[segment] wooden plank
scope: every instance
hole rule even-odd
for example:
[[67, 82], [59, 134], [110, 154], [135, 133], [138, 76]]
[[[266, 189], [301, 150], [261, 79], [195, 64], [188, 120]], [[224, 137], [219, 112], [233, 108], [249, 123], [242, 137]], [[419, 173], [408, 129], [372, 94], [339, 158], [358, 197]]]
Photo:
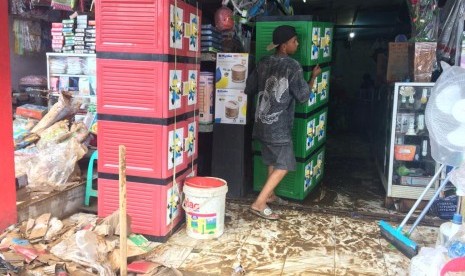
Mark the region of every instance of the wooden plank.
[[126, 149], [124, 145], [120, 145], [119, 148], [119, 200], [120, 232], [120, 276], [127, 276], [127, 220], [126, 213], [127, 215], [126, 196]]

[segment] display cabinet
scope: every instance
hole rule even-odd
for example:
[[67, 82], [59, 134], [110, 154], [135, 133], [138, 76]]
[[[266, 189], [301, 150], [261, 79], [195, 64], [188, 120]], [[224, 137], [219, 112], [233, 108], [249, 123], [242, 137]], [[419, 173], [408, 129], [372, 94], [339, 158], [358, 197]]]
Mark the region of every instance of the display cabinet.
[[52, 95], [57, 95], [61, 91], [73, 91], [75, 97], [88, 98], [90, 102], [96, 102], [96, 55], [94, 54], [54, 53], [47, 53], [47, 67], [48, 89], [51, 91]]
[[[386, 158], [389, 162], [387, 178], [383, 181], [388, 197], [412, 199], [417, 199], [423, 191], [435, 173], [439, 166], [431, 156], [430, 144], [428, 131], [425, 122], [425, 109], [434, 83], [395, 83], [394, 91], [389, 149]], [[430, 199], [438, 187], [438, 182], [427, 192], [425, 199]]]

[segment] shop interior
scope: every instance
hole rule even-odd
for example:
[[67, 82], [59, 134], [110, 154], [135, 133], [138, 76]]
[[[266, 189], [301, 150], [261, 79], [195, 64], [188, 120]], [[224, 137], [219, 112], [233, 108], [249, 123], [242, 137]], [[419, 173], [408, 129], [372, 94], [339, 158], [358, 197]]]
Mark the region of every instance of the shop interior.
[[[318, 21], [334, 22], [334, 35], [332, 49], [330, 84], [331, 90], [328, 103], [327, 146], [326, 171], [323, 182], [302, 201], [289, 202], [298, 206], [312, 206], [341, 209], [350, 212], [357, 210], [357, 206], [366, 206], [368, 201], [370, 207], [359, 211], [371, 213], [388, 213], [387, 209], [405, 211], [402, 200], [394, 200], [387, 195], [382, 178], [387, 178], [386, 173], [381, 177], [386, 155], [382, 151], [389, 141], [385, 138], [391, 114], [388, 95], [395, 87], [386, 81], [385, 73], [388, 53], [388, 43], [394, 41], [397, 35], [411, 36], [411, 27], [408, 6], [404, 1], [370, 1], [313, 1], [292, 3], [294, 15], [310, 15]], [[65, 53], [53, 53], [53, 23], [69, 17], [74, 12], [54, 9], [45, 1], [31, 1], [28, 7], [24, 1], [13, 1], [24, 5], [10, 3], [9, 30], [13, 111], [19, 106], [29, 103], [50, 108], [58, 99], [58, 93], [47, 93], [70, 88], [58, 86], [60, 74], [53, 76], [52, 70], [63, 71], [63, 64], [54, 65], [54, 61]], [[217, 125], [217, 140], [223, 140], [225, 133], [234, 133], [245, 139], [236, 145], [236, 163], [247, 162], [231, 168], [230, 163], [223, 160], [221, 149], [214, 153], [216, 147], [222, 147], [214, 142], [213, 123], [200, 126], [199, 140], [198, 175], [226, 177], [229, 182], [234, 182], [228, 197], [235, 200], [251, 199], [257, 194], [252, 188], [253, 177], [250, 144], [251, 121], [245, 128], [235, 125]], [[71, 89], [76, 90], [79, 84], [91, 87], [84, 92], [86, 104], [82, 105], [77, 116], [78, 121], [86, 120], [87, 129], [95, 121], [96, 105], [96, 87], [95, 49], [89, 55], [77, 60], [86, 65], [85, 72], [77, 72], [67, 85], [74, 85]], [[224, 36], [221, 47], [227, 52], [239, 52], [250, 53], [252, 61], [256, 45], [255, 40], [254, 18], [250, 24], [241, 25], [245, 38]], [[222, 5], [216, 1], [203, 1], [198, 4], [202, 11], [202, 25], [215, 24], [215, 13]], [[95, 24], [95, 10], [91, 1], [77, 1], [80, 6], [73, 8], [88, 21]], [[89, 151], [80, 162], [82, 176], [88, 170], [91, 153], [97, 149], [96, 133], [90, 132]], [[215, 52], [203, 52], [200, 68], [204, 73], [215, 71]], [[283, 13], [278, 2], [267, 8], [270, 15]], [[27, 83], [27, 76], [39, 76], [38, 83]], [[27, 195], [19, 189], [18, 202], [29, 201], [22, 197]], [[31, 40], [21, 40], [26, 34], [20, 32], [28, 30]], [[16, 185], [26, 185], [19, 180]], [[359, 191], [371, 191], [366, 194]]]
[[[176, 30], [176, 18], [168, 29], [170, 38], [158, 43], [151, 41], [136, 49], [126, 42], [152, 33], [158, 22], [146, 21], [131, 35], [131, 25], [120, 27], [97, 1], [8, 0], [8, 23], [11, 93], [11, 121], [2, 122], [2, 126], [13, 127], [15, 166], [16, 220], [20, 222], [50, 211], [57, 217], [66, 217], [79, 211], [95, 213], [102, 217], [111, 215], [118, 206], [118, 144], [128, 143], [128, 183], [155, 184], [131, 186], [132, 191], [148, 196], [139, 198], [153, 209], [169, 206], [168, 224], [178, 224], [174, 209], [179, 207], [178, 186], [174, 184], [194, 175], [223, 178], [228, 184], [227, 202], [250, 205], [259, 192], [266, 173], [260, 159], [260, 149], [252, 138], [254, 111], [253, 100], [248, 98], [242, 108], [222, 106], [232, 102], [218, 93], [232, 88], [221, 83], [222, 73], [218, 71], [220, 54], [242, 54], [232, 59], [244, 58], [246, 72], [250, 73], [267, 43], [259, 31], [268, 28], [271, 18], [287, 22], [309, 22], [320, 29], [317, 52], [328, 48], [329, 56], [303, 65], [305, 73], [318, 64], [326, 74], [318, 80], [317, 98], [322, 101], [318, 108], [296, 107], [302, 121], [313, 116], [318, 124], [312, 126], [312, 149], [295, 149], [297, 158], [302, 164], [301, 170], [292, 175], [295, 181], [309, 181], [303, 190], [284, 184], [275, 193], [287, 201], [281, 208], [308, 210], [375, 219], [402, 220], [438, 168], [428, 147], [429, 139], [420, 123], [416, 122], [414, 134], [409, 134], [408, 117], [399, 119], [409, 104], [425, 104], [440, 70], [436, 63], [436, 48], [423, 56], [430, 70], [421, 81], [415, 80], [412, 72], [393, 76], [388, 72], [405, 69], [391, 68], [392, 42], [408, 44], [412, 41], [437, 45], [437, 41], [413, 40], [420, 27], [411, 22], [412, 8], [406, 0], [333, 0], [265, 1], [253, 15], [254, 6], [243, 1], [248, 13], [239, 16], [236, 2], [223, 1], [228, 8], [221, 15], [222, 3], [216, 0], [178, 1], [167, 14], [181, 8], [185, 14], [175, 14], [185, 20]], [[140, 92], [150, 87], [167, 90], [159, 93], [170, 100], [154, 108], [145, 103], [154, 99]], [[456, 211], [440, 212], [437, 206], [429, 212], [423, 223], [437, 226]], [[402, 144], [414, 144], [418, 157], [398, 157], [395, 148]], [[438, 201], [457, 207], [458, 200], [453, 188], [443, 191]], [[157, 192], [164, 195], [160, 206], [148, 202]], [[449, 56], [450, 64], [460, 64], [460, 47], [456, 54]], [[299, 37], [301, 48], [310, 47], [312, 39]], [[169, 236], [162, 231], [143, 233], [156, 238]], [[110, 42], [118, 36], [119, 27], [123, 33], [120, 46]], [[439, 186], [438, 181], [424, 199], [430, 199]], [[141, 61], [157, 65], [153, 67], [133, 65]], [[407, 120], [400, 125], [406, 129], [397, 131], [396, 120]], [[446, 9], [448, 1], [438, 1], [439, 9]], [[215, 114], [220, 105], [226, 114], [222, 117]], [[150, 47], [169, 48], [160, 53]], [[140, 200], [134, 194], [127, 197], [132, 201]], [[99, 38], [99, 27], [107, 31]], [[301, 135], [309, 137], [307, 127]], [[405, 92], [412, 86], [414, 93]], [[224, 18], [235, 18], [230, 23]], [[243, 85], [232, 89], [243, 90]], [[448, 172], [444, 169], [441, 180]], [[159, 46], [163, 43], [174, 47]]]

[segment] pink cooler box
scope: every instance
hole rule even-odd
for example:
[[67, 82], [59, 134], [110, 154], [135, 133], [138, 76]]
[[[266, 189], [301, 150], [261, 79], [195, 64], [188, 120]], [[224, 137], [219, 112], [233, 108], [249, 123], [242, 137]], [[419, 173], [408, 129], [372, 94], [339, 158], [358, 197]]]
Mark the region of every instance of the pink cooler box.
[[145, 53], [162, 54], [167, 54], [181, 56], [194, 57], [200, 54], [200, 37], [201, 24], [200, 20], [202, 16], [201, 11], [194, 7], [182, 1], [164, 0], [144, 0], [138, 1], [116, 0], [97, 0], [96, 5], [96, 24], [97, 28], [96, 47], [97, 52]]
[[120, 60], [97, 58], [97, 76], [99, 80], [99, 84], [97, 88], [97, 93], [98, 113], [123, 116], [157, 118], [167, 118], [177, 116], [189, 111], [193, 111], [197, 101], [197, 91], [199, 72], [199, 64], [194, 64], [172, 63], [148, 61]]
[[184, 170], [197, 155], [198, 120], [195, 121], [193, 117], [177, 123], [166, 126], [160, 125], [100, 120], [98, 121], [99, 129], [98, 141], [99, 149], [98, 168], [100, 173], [112, 174], [114, 175], [118, 174], [118, 145], [126, 145], [126, 175], [154, 179], [166, 179], [172, 176], [174, 167], [176, 167], [177, 172]]
[[[131, 218], [131, 228], [132, 232], [140, 234], [147, 235], [149, 239], [164, 242], [176, 229], [180, 224], [184, 215], [181, 205], [182, 186], [186, 177], [196, 175], [196, 166], [184, 170], [176, 180], [177, 184], [177, 188], [173, 188], [173, 182], [171, 181], [165, 185], [157, 185], [135, 182], [130, 181], [130, 177], [127, 178], [127, 210], [128, 214]], [[119, 189], [118, 180], [99, 178], [98, 181], [99, 197], [98, 204], [98, 217], [104, 217], [110, 215], [119, 208]]]

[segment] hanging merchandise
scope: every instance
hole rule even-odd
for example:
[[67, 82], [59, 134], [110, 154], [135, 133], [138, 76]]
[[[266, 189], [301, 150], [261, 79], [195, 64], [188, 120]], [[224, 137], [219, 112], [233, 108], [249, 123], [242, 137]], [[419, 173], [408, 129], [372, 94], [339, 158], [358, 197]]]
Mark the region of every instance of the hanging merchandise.
[[457, 49], [458, 41], [462, 38], [458, 36], [462, 34], [460, 28], [461, 25], [463, 29], [463, 18], [465, 14], [465, 6], [463, 0], [456, 1], [447, 1], [443, 9], [445, 19], [441, 30], [439, 34], [438, 41], [437, 56], [438, 62], [443, 61], [455, 66], [455, 58]]
[[51, 5], [54, 9], [59, 10], [73, 11], [74, 8], [76, 3], [76, 0], [52, 0]]
[[225, 6], [221, 6], [215, 13], [215, 24], [216, 28], [220, 31], [228, 31], [233, 29], [234, 25], [233, 13], [232, 10]]
[[437, 41], [438, 25], [439, 25], [438, 21], [437, 2], [436, 0], [407, 0], [407, 5], [409, 9], [410, 16], [412, 23], [412, 41]]
[[42, 41], [41, 36], [42, 32], [40, 23], [31, 21], [15, 19], [13, 23], [14, 41], [14, 49], [15, 53], [19, 55], [23, 55], [29, 53], [37, 53], [41, 51], [41, 47]]

